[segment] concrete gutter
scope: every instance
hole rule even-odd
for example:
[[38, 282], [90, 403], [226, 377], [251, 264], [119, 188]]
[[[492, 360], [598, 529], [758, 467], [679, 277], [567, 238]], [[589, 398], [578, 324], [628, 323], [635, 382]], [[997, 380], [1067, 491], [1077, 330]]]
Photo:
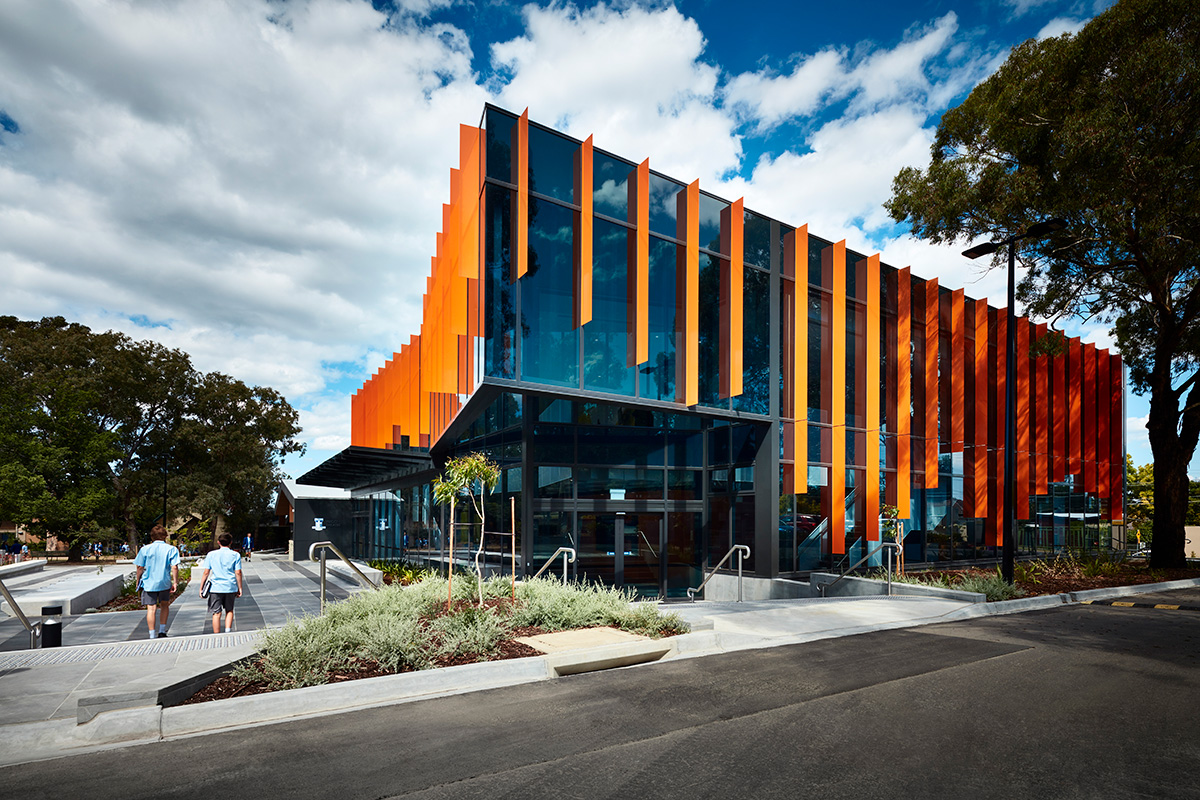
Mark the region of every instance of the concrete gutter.
[[54, 758], [97, 749], [143, 743], [451, 695], [553, 679], [557, 677], [657, 661], [675, 653], [674, 638], [628, 642], [517, 659], [479, 663], [322, 685], [189, 705], [174, 705], [217, 677], [230, 671], [233, 663], [254, 653], [253, 646], [224, 649], [205, 662], [175, 669], [180, 679], [164, 687], [158, 675], [157, 686], [128, 686], [119, 691], [79, 699], [77, 719], [0, 726], [0, 735], [7, 745], [0, 753], [0, 766]]
[[620, 643], [519, 659], [481, 663], [324, 685], [184, 706], [170, 706], [215, 676], [228, 671], [233, 662], [252, 653], [254, 647], [230, 648], [209, 661], [182, 668], [179, 680], [158, 688], [131, 686], [124, 691], [80, 700], [78, 718], [0, 726], [0, 734], [7, 746], [0, 751], [0, 767], [98, 750], [220, 731], [541, 681], [584, 672], [747, 649], [757, 649], [877, 631], [1043, 609], [1132, 594], [1159, 592], [1200, 586], [1200, 578], [1152, 584], [1094, 590], [989, 603], [972, 603], [935, 616], [773, 636], [732, 630], [703, 630], [665, 639]]

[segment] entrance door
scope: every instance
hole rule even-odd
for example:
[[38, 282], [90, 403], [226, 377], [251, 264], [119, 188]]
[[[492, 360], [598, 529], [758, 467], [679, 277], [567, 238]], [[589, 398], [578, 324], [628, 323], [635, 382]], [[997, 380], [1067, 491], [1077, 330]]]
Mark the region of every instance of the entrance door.
[[664, 526], [661, 513], [579, 513], [578, 560], [577, 570], [580, 579], [633, 588], [640, 596], [653, 597], [662, 595], [664, 588], [664, 575], [662, 566]]
[[576, 573], [581, 581], [600, 582], [609, 585], [620, 585], [616, 543], [618, 539], [618, 515], [610, 513], [579, 513], [578, 518], [579, 529]]
[[631, 513], [623, 516], [623, 537], [625, 545], [623, 551], [624, 585], [637, 591], [638, 595], [644, 597], [661, 597], [664, 593], [663, 546], [664, 530], [662, 514]]

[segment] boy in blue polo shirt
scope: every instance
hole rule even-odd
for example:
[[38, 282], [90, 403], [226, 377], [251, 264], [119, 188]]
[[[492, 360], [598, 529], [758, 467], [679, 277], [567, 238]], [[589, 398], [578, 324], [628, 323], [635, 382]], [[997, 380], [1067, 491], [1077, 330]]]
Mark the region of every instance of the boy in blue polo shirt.
[[[180, 557], [178, 549], [166, 542], [167, 533], [162, 525], [155, 525], [151, 533], [153, 541], [139, 550], [134, 561], [137, 571], [137, 578], [142, 588], [141, 599], [147, 610], [147, 622], [150, 638], [166, 637], [171, 597], [177, 587]], [[155, 626], [156, 616], [158, 620], [157, 630]]]
[[209, 612], [212, 616], [212, 628], [214, 634], [219, 632], [219, 621], [223, 611], [225, 616], [225, 633], [232, 631], [234, 603], [236, 598], [242, 596], [243, 578], [241, 566], [241, 556], [230, 548], [233, 540], [232, 534], [226, 532], [218, 536], [219, 549], [209, 552], [202, 563], [203, 572], [201, 578], [201, 597], [206, 582], [211, 579], [211, 585], [207, 599]]

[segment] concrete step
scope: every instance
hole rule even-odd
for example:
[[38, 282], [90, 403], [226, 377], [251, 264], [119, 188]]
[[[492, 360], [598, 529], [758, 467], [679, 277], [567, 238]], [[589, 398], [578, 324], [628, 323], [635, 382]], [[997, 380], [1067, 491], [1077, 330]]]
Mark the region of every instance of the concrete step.
[[[54, 567], [40, 572], [23, 575], [4, 582], [23, 613], [27, 616], [41, 616], [41, 608], [48, 606], [61, 606], [64, 615], [82, 615], [87, 609], [101, 606], [119, 595], [127, 576], [134, 572], [131, 565], [106, 565], [102, 572], [95, 567]], [[5, 600], [0, 603], [0, 612], [10, 617], [17, 615]]]

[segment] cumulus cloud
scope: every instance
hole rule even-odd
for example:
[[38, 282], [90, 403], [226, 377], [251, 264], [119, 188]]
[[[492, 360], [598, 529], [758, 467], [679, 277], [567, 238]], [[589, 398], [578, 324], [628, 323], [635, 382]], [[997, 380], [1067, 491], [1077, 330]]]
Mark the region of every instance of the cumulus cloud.
[[730, 115], [715, 105], [719, 70], [701, 59], [706, 42], [697, 24], [673, 7], [649, 9], [634, 5], [622, 8], [602, 4], [582, 10], [572, 5], [526, 6], [523, 11], [526, 34], [491, 46], [491, 63], [497, 71], [497, 97], [499, 104], [518, 110], [529, 107], [534, 118], [581, 139], [593, 134], [596, 146], [635, 158], [650, 157], [653, 169], [708, 182], [740, 166], [741, 140]]
[[[532, 113], [533, 118], [630, 158], [650, 157], [653, 168], [732, 199], [744, 195], [749, 207], [867, 252], [882, 250], [886, 261], [990, 297], [998, 279], [949, 249], [904, 238], [880, 208], [900, 167], [926, 163], [936, 115], [994, 67], [1001, 51], [961, 29], [954, 12], [915, 25], [890, 47], [867, 42], [782, 54], [788, 69], [728, 72], [707, 53], [706, 31], [672, 5], [554, 3], [521, 9], [517, 34], [493, 43], [440, 20], [454, 0], [399, 0], [381, 12], [364, 0], [243, 0], [215, 3], [60, 0], [11, 0], [0, 5], [0, 253], [5, 281], [0, 312], [29, 318], [55, 314], [185, 349], [199, 368], [278, 388], [299, 408], [312, 463], [349, 441], [349, 394], [419, 327], [422, 291], [457, 153], [456, 125], [475, 121], [485, 100]], [[799, 121], [796, 138], [776, 135]], [[746, 141], [759, 136], [748, 158]]]
[[1036, 37], [1039, 40], [1061, 36], [1065, 34], [1075, 34], [1085, 26], [1088, 20], [1086, 19], [1075, 19], [1063, 17], [1056, 17], [1048, 22], [1038, 33]]

